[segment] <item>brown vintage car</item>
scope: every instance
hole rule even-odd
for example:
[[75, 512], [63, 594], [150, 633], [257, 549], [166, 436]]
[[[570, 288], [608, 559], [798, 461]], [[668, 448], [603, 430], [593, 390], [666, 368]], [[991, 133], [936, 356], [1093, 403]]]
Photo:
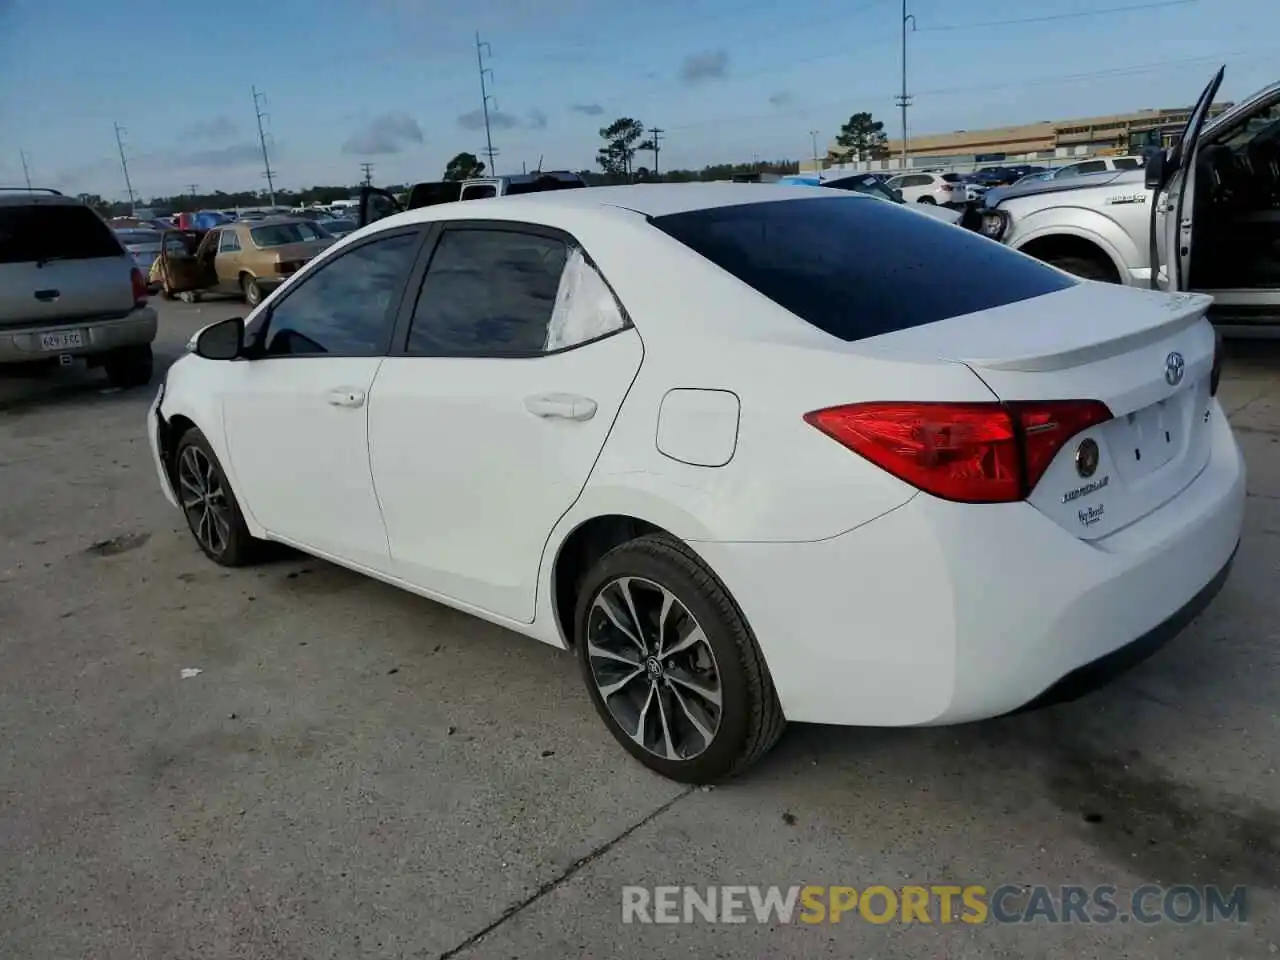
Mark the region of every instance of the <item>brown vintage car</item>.
[[303, 218], [274, 218], [266, 220], [224, 224], [204, 232], [186, 230], [167, 231], [164, 235], [159, 277], [162, 294], [169, 299], [180, 293], [198, 294], [205, 292], [240, 294], [251, 307], [258, 304], [263, 297], [336, 240], [320, 227]]

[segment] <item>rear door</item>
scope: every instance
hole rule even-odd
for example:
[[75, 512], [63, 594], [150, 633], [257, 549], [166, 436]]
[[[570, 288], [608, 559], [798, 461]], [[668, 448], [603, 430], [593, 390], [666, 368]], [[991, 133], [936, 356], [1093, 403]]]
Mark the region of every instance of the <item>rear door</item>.
[[1158, 191], [1153, 205], [1151, 227], [1153, 249], [1157, 252], [1152, 264], [1154, 278], [1161, 289], [1172, 291], [1188, 289], [1188, 282], [1193, 234], [1193, 215], [1195, 194], [1196, 164], [1200, 146], [1199, 139], [1214, 99], [1223, 81], [1226, 66], [1220, 68], [1202, 93], [1191, 113], [1179, 140], [1172, 149], [1165, 165], [1165, 176], [1169, 178], [1164, 189]]
[[135, 306], [131, 276], [136, 264], [104, 221], [87, 206], [61, 202], [0, 204], [0, 325], [39, 325], [129, 313]]
[[550, 532], [580, 494], [642, 360], [642, 344], [609, 289], [574, 239], [560, 232], [525, 224], [473, 222], [443, 229], [419, 290], [407, 294], [391, 357], [383, 362], [373, 386], [369, 411], [370, 462], [387, 529], [393, 572], [407, 581], [480, 610], [522, 622], [533, 621], [539, 563]]

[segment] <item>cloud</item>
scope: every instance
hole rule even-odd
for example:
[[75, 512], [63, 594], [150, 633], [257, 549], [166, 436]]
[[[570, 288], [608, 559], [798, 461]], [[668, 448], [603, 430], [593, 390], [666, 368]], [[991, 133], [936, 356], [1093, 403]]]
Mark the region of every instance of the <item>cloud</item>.
[[779, 91], [769, 96], [768, 100], [769, 104], [775, 107], [779, 107], [787, 105], [795, 101], [792, 92], [783, 90], [785, 91]]
[[219, 116], [210, 120], [197, 122], [186, 128], [182, 133], [183, 139], [190, 139], [216, 141], [224, 141], [234, 138], [238, 133], [238, 126], [226, 116]]
[[257, 142], [245, 141], [221, 147], [186, 151], [176, 151], [166, 158], [167, 165], [198, 168], [216, 168], [242, 166], [261, 161], [261, 147]]
[[706, 81], [726, 78], [728, 73], [728, 54], [724, 49], [693, 54], [686, 57], [680, 68], [680, 80], [692, 86]]
[[382, 155], [399, 153], [409, 144], [423, 144], [425, 135], [416, 120], [401, 111], [378, 116], [347, 138], [340, 149], [344, 154], [367, 155]]
[[[488, 115], [489, 126], [493, 130], [507, 131], [519, 128], [523, 125], [521, 120], [514, 115], [495, 110], [491, 110]], [[457, 123], [462, 129], [473, 131], [483, 130], [485, 126], [485, 114], [480, 108], [458, 116]]]
[[535, 108], [529, 112], [526, 124], [529, 129], [534, 130], [545, 130], [548, 125], [548, 117], [542, 110]]
[[592, 103], [586, 103], [582, 104], [571, 104], [569, 110], [589, 116], [599, 116], [604, 113], [604, 109], [600, 104]]

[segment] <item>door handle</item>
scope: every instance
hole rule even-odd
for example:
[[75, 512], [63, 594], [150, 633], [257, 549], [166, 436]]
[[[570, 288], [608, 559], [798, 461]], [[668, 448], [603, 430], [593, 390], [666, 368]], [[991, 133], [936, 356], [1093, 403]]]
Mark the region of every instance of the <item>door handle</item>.
[[353, 388], [336, 388], [328, 392], [327, 400], [330, 405], [351, 408], [358, 408], [364, 405], [366, 398], [365, 391]]
[[536, 416], [546, 419], [564, 419], [576, 421], [586, 421], [591, 419], [597, 411], [596, 401], [583, 396], [563, 393], [549, 393], [527, 397], [524, 402], [527, 410]]

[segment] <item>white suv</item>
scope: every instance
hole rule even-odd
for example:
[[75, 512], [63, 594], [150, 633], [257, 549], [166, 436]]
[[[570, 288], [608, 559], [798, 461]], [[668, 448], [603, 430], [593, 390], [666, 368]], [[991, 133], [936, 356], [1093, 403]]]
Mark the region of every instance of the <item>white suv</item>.
[[81, 202], [52, 190], [0, 188], [0, 364], [54, 362], [70, 365], [81, 357], [91, 366], [103, 366], [112, 385], [126, 387], [147, 385], [152, 377], [152, 344], [157, 332], [157, 314], [148, 305], [148, 284], [136, 261], [101, 217]]
[[921, 172], [901, 174], [889, 180], [886, 185], [900, 192], [906, 202], [914, 202], [947, 206], [961, 206], [969, 199], [967, 186], [962, 177], [955, 173]]

